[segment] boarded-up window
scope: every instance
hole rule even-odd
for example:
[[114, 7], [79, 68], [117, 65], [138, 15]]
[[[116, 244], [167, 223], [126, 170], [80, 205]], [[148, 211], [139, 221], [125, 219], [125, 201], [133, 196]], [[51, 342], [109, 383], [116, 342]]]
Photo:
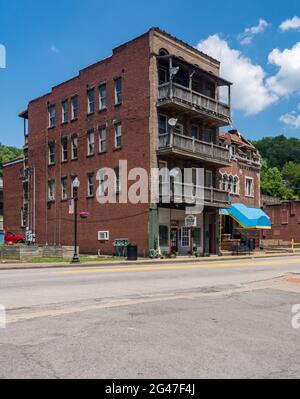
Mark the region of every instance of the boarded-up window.
[[289, 217], [288, 210], [286, 209], [282, 209], [280, 215], [281, 220], [281, 224], [284, 225], [288, 224], [289, 220], [288, 221]]

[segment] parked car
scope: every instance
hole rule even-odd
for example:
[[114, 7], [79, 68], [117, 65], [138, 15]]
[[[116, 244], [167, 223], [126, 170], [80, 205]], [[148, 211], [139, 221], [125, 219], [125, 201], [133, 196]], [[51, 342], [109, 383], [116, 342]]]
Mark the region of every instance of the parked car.
[[17, 235], [13, 233], [6, 230], [4, 230], [4, 238], [5, 244], [12, 244], [25, 243], [25, 236], [23, 235]]

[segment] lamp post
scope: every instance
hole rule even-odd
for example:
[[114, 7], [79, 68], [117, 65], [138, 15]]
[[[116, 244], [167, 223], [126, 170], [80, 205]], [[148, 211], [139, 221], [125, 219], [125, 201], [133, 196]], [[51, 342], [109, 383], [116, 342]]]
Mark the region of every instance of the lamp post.
[[79, 259], [77, 247], [78, 247], [77, 242], [77, 212], [78, 194], [78, 190], [80, 186], [80, 182], [76, 176], [72, 184], [73, 190], [74, 212], [74, 253], [73, 258], [71, 262], [72, 264], [76, 264], [80, 263], [80, 259]]

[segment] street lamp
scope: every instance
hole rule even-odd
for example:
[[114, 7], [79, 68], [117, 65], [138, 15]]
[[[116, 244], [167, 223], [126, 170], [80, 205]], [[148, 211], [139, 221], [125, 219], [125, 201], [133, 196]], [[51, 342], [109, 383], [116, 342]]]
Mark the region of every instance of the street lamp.
[[71, 262], [72, 264], [76, 264], [80, 263], [80, 260], [78, 254], [77, 247], [77, 212], [78, 194], [78, 190], [80, 186], [80, 182], [78, 178], [76, 177], [73, 182], [72, 184], [73, 190], [74, 212], [74, 253], [73, 258]]

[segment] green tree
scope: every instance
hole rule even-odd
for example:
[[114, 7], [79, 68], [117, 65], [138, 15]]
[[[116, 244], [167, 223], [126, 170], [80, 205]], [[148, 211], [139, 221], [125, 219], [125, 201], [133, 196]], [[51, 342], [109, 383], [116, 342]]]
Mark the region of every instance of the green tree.
[[15, 147], [9, 147], [4, 145], [0, 143], [0, 171], [2, 174], [3, 168], [3, 164], [12, 160], [22, 155], [22, 150]]
[[286, 138], [283, 134], [275, 137], [267, 137], [257, 141], [252, 142], [259, 151], [261, 155], [268, 163], [272, 167], [276, 167], [282, 170], [287, 162], [300, 163], [300, 140], [297, 138]]
[[285, 186], [282, 175], [281, 171], [276, 167], [270, 168], [265, 160], [262, 161], [261, 184], [261, 188], [262, 194], [270, 196], [276, 197], [287, 200], [290, 199], [294, 199], [295, 195], [293, 189]]
[[283, 169], [282, 175], [287, 187], [295, 192], [296, 197], [300, 197], [300, 163], [287, 162]]

